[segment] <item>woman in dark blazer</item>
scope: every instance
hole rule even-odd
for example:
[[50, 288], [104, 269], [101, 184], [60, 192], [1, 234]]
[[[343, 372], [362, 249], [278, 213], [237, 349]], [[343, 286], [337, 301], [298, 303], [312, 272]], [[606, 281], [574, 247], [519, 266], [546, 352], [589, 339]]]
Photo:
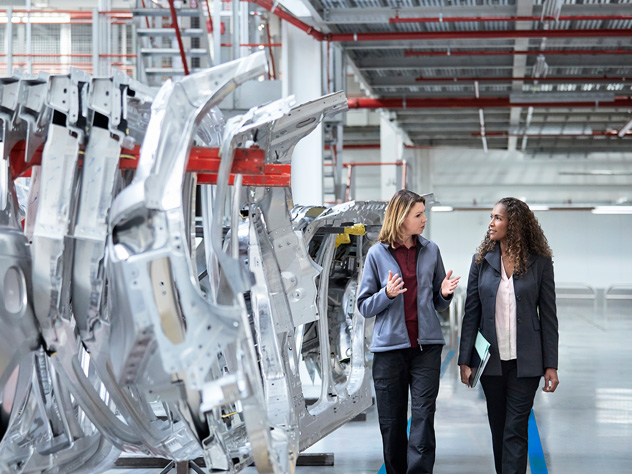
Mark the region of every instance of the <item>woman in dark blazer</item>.
[[491, 344], [489, 361], [480, 379], [487, 402], [488, 417], [491, 430], [496, 474], [525, 474], [527, 464], [528, 420], [540, 379], [545, 376], [544, 392], [554, 392], [559, 383], [557, 372], [558, 356], [558, 323], [556, 314], [555, 289], [551, 249], [534, 214], [524, 202], [514, 198], [503, 198], [494, 206], [488, 231], [473, 260], [469, 274], [464, 318], [462, 322], [459, 362], [462, 383], [470, 387], [471, 362], [478, 330]]

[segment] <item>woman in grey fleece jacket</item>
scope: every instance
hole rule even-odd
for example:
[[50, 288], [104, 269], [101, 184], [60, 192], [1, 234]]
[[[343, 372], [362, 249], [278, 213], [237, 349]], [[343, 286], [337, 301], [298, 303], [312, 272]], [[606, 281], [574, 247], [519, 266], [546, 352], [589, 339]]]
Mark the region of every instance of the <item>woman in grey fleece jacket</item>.
[[[460, 277], [450, 279], [451, 271], [447, 275], [437, 245], [421, 236], [426, 223], [424, 198], [409, 190], [400, 190], [393, 196], [388, 205], [378, 243], [371, 248], [367, 255], [357, 302], [360, 313], [366, 318], [376, 317], [371, 346], [374, 353], [373, 375], [380, 428], [383, 442], [384, 460], [387, 474], [428, 474], [433, 472], [435, 452], [434, 416], [438, 391], [442, 347], [445, 343], [436, 311], [447, 310]], [[408, 389], [411, 393], [412, 415], [409, 439], [407, 433]]]

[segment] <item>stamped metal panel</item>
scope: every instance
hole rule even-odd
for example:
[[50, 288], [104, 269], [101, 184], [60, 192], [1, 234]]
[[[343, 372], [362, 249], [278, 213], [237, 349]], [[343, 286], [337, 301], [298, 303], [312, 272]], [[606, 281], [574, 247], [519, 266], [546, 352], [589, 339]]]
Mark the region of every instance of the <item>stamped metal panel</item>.
[[8, 157], [10, 152], [15, 144], [26, 137], [26, 123], [18, 119], [20, 92], [20, 75], [0, 77], [0, 119], [2, 119], [2, 149], [3, 157]]
[[[105, 245], [108, 233], [107, 219], [114, 194], [121, 148], [125, 138], [124, 127], [128, 122], [125, 114], [125, 104], [128, 99], [126, 78], [116, 75], [111, 78], [92, 78], [88, 99], [88, 107], [91, 126], [82, 169], [82, 183], [75, 226], [72, 230], [72, 238], [74, 242], [74, 257], [72, 279], [72, 295], [74, 319], [80, 332], [83, 344], [90, 350], [91, 356], [90, 360], [118, 410], [143, 444], [152, 454], [184, 459], [201, 454], [195, 438], [174, 408], [175, 415], [172, 423], [157, 419], [152, 410], [149, 401], [118, 382], [112, 368], [112, 355], [121, 350], [117, 338], [113, 338], [110, 329], [109, 307], [105, 298]], [[171, 380], [168, 376], [163, 375], [166, 384]], [[160, 376], [160, 371], [153, 374], [154, 379]]]
[[267, 62], [264, 51], [214, 67], [206, 71], [188, 76], [174, 84], [166, 108], [166, 115], [161, 124], [160, 140], [155, 151], [162, 158], [152, 161], [152, 173], [147, 178], [145, 186], [147, 204], [150, 208], [166, 210], [177, 209], [182, 203], [181, 191], [182, 180], [196, 128], [210, 110], [214, 107], [229, 93], [244, 82], [255, 78], [266, 72]]
[[[256, 59], [247, 58], [192, 75], [173, 85], [167, 84], [154, 101], [154, 113], [143, 146], [138, 172], [132, 184], [119, 195], [113, 204], [109, 250], [114, 280], [120, 292], [122, 318], [134, 322], [133, 343], [122, 354], [121, 383], [129, 383], [134, 380], [140, 347], [147, 347], [151, 340], [157, 341], [165, 371], [171, 374], [181, 372], [185, 375], [187, 385], [196, 390], [201, 389], [212, 362], [211, 354], [226, 341], [234, 340], [241, 316], [239, 306], [212, 305], [201, 293], [188, 255], [186, 227], [180, 206], [183, 176], [195, 128], [202, 116], [216, 104], [227, 90], [265, 70], [265, 57], [258, 54]], [[177, 320], [187, 320], [186, 332], [167, 334], [165, 328], [171, 319], [177, 321], [169, 327], [178, 328]], [[173, 297], [169, 302], [162, 299], [163, 285]]]
[[101, 384], [93, 371], [86, 374], [82, 361], [83, 357], [70, 307], [70, 290], [73, 250], [72, 245], [66, 245], [66, 239], [72, 233], [71, 225], [76, 203], [76, 175], [79, 146], [84, 138], [86, 120], [87, 82], [90, 77], [76, 70], [70, 74], [49, 76], [47, 104], [53, 111], [48, 137], [42, 156], [41, 182], [38, 197], [39, 205], [35, 219], [31, 250], [34, 264], [33, 275], [34, 301], [35, 311], [47, 349], [52, 352], [51, 363], [60, 378], [92, 422], [109, 441], [120, 448], [138, 451], [142, 443], [138, 435], [125, 423], [118, 418], [101, 396], [100, 391]]
[[[260, 297], [253, 299], [252, 282], [244, 271], [245, 267], [238, 258], [237, 215], [239, 208], [239, 180], [237, 176], [233, 199], [233, 212], [230, 245], [231, 255], [226, 254], [222, 247], [222, 222], [224, 203], [227, 196], [228, 180], [236, 147], [265, 143], [271, 126], [285, 114], [289, 113], [292, 99], [278, 101], [263, 107], [251, 109], [248, 113], [230, 120], [227, 125], [221, 152], [222, 160], [218, 176], [218, 182], [213, 211], [213, 221], [210, 234], [214, 255], [218, 258], [222, 280], [226, 282], [226, 288], [231, 290], [233, 300], [238, 300], [242, 308], [242, 319], [237, 347], [241, 356], [237, 359], [236, 370], [228, 381], [225, 376], [206, 385], [203, 395], [203, 409], [221, 405], [237, 399], [241, 405], [250, 446], [250, 451], [259, 472], [288, 472], [293, 469], [297, 455], [296, 426], [292, 421], [291, 412], [280, 424], [278, 418], [273, 422], [269, 417], [270, 411], [261, 409], [270, 398], [269, 390], [274, 388], [276, 382], [278, 389], [274, 391], [281, 397], [284, 383], [272, 374], [269, 375], [276, 380], [262, 387], [260, 380], [260, 369], [266, 372], [271, 368], [265, 361], [259, 367], [254, 350], [255, 344], [242, 294], [248, 290], [256, 321], [259, 315], [258, 304], [265, 305], [266, 296], [260, 286], [254, 292]], [[229, 391], [234, 398], [227, 398], [228, 389], [223, 388], [224, 396], [211, 396], [217, 393], [216, 386], [230, 381], [235, 388]], [[276, 334], [267, 332], [268, 339], [257, 341], [257, 346], [275, 343]], [[269, 313], [263, 324], [269, 328], [273, 328]], [[266, 349], [277, 356], [277, 363], [282, 362], [271, 345]], [[232, 299], [224, 294], [217, 295], [219, 301]], [[283, 403], [274, 405], [280, 407]]]
[[[0, 180], [7, 183], [10, 175], [9, 170], [9, 156], [10, 152], [16, 143], [26, 138], [26, 123], [20, 120], [18, 116], [20, 92], [20, 80], [19, 76], [9, 76], [7, 77], [0, 77], [0, 119], [2, 123], [2, 153], [3, 159], [0, 165]], [[0, 208], [5, 209], [10, 204], [7, 200], [9, 189], [6, 185], [4, 191], [0, 196]]]
[[[40, 337], [33, 310], [33, 295], [31, 283], [31, 255], [29, 251], [27, 237], [21, 232], [15, 218], [15, 205], [11, 181], [4, 179], [2, 186], [8, 204], [1, 213], [3, 226], [0, 233], [3, 244], [0, 261], [0, 271], [4, 282], [0, 298], [0, 324], [4, 326], [0, 332], [2, 336], [10, 339], [1, 344], [3, 350], [15, 350], [5, 367], [5, 373], [0, 376], [7, 384], [2, 387], [5, 402], [10, 404], [9, 416], [0, 445], [0, 467], [3, 472], [98, 472], [112, 462], [119, 453], [94, 427], [87, 418], [77, 419], [79, 412], [72, 399], [67, 384], [62, 383], [56, 372], [50, 365], [48, 356], [40, 347]], [[39, 88], [35, 97], [28, 94], [22, 97], [29, 108], [34, 124], [41, 123], [47, 116], [47, 109], [41, 106], [41, 84], [36, 81], [22, 86], [21, 91], [32, 92]], [[7, 141], [11, 143], [18, 142], [22, 132], [13, 126], [8, 132], [18, 134]], [[37, 108], [44, 117], [37, 116]]]
[[[309, 407], [305, 406], [299, 411], [299, 420], [301, 437], [300, 448], [305, 449], [343, 424], [349, 421], [371, 405], [370, 373], [366, 357], [367, 348], [366, 341], [367, 328], [366, 322], [358, 312], [354, 303], [361, 276], [364, 257], [376, 235], [374, 231], [381, 226], [386, 203], [380, 202], [351, 202], [335, 206], [319, 214], [305, 230], [305, 238], [309, 243], [320, 229], [318, 251], [315, 256], [323, 268], [320, 280], [318, 299], [320, 309], [327, 317], [318, 321], [318, 342], [315, 359], [321, 378], [321, 393], [316, 403]], [[337, 234], [345, 232], [343, 228], [361, 224], [365, 230], [358, 232], [347, 244], [337, 245], [336, 240]], [[345, 263], [344, 255], [351, 259], [352, 265], [347, 269], [351, 276], [342, 280], [336, 272], [336, 267]], [[372, 232], [371, 239], [366, 239], [367, 231]], [[352, 254], [347, 253], [346, 247], [351, 247]], [[340, 301], [332, 307], [331, 301]]]
[[45, 142], [52, 110], [46, 106], [46, 100], [48, 77], [48, 73], [40, 73], [36, 79], [30, 79], [24, 78], [20, 80], [18, 119], [25, 121], [27, 130], [26, 137], [26, 142], [25, 161], [28, 163], [37, 149]]
[[[291, 196], [286, 189], [271, 190], [266, 198], [260, 200], [268, 231], [282, 274], [285, 289], [292, 311], [292, 319], [295, 327], [318, 319], [319, 311], [316, 302], [316, 279], [321, 270], [309, 256], [302, 236], [294, 231], [291, 225], [288, 206]], [[315, 129], [324, 117], [346, 110], [347, 104], [345, 93], [339, 92], [294, 107], [290, 112], [274, 123], [270, 131], [266, 149], [266, 163], [290, 163], [295, 144]]]
[[107, 219], [114, 193], [124, 131], [119, 130], [122, 116], [126, 88], [122, 88], [111, 78], [93, 78], [90, 83], [88, 106], [92, 123], [84, 154], [80, 191], [76, 221], [72, 234], [75, 246], [74, 264], [72, 275], [72, 296], [74, 316], [84, 340], [93, 339], [90, 328], [101, 318], [102, 312], [104, 281], [104, 253], [108, 230]]

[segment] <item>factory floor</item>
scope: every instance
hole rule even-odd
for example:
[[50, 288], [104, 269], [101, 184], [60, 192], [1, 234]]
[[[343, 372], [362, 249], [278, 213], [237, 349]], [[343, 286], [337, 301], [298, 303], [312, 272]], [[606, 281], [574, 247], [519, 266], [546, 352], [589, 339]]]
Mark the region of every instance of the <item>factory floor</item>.
[[[615, 474], [632, 472], [632, 303], [628, 301], [614, 301], [596, 308], [592, 301], [558, 300], [558, 314], [560, 331], [559, 364], [560, 386], [554, 394], [537, 393], [533, 412], [535, 424], [530, 427], [530, 474]], [[437, 442], [435, 474], [494, 474], [489, 430], [487, 422], [485, 402], [480, 388], [468, 389], [460, 383], [453, 346], [444, 348], [444, 362], [435, 423]], [[295, 474], [378, 474], [383, 468], [381, 441], [375, 407], [367, 411], [366, 421], [350, 422], [308, 449], [306, 453], [333, 454], [333, 466], [298, 466]], [[158, 474], [160, 469], [119, 469], [112, 469], [108, 474]], [[256, 474], [256, 468], [244, 469], [243, 474]]]

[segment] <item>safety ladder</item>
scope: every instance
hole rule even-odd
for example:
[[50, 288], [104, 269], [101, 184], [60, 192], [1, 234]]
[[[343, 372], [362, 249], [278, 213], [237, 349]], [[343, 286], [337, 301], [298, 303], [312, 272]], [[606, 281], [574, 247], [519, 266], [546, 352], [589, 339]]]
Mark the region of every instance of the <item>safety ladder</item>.
[[138, 80], [152, 86], [160, 86], [167, 78], [176, 79], [212, 66], [209, 44], [207, 24], [210, 24], [210, 13], [207, 0], [136, 0], [136, 6], [132, 10], [138, 41]]

